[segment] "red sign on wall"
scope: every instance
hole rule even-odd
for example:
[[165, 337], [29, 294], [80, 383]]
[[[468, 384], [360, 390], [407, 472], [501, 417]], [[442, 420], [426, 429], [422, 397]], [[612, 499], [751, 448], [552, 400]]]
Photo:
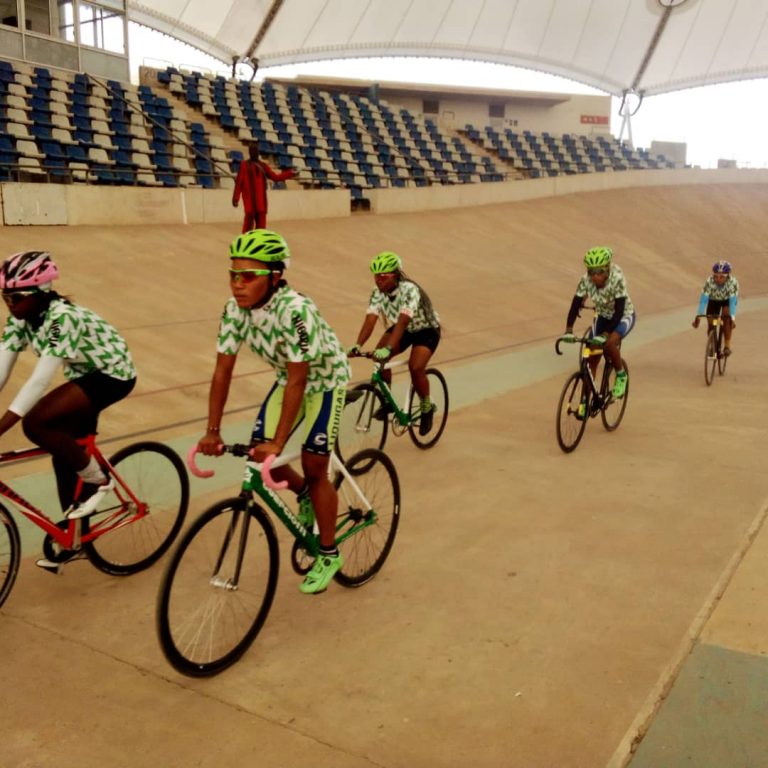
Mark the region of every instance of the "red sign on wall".
[[580, 120], [581, 124], [594, 124], [605, 125], [609, 124], [609, 117], [604, 115], [586, 115], [582, 114]]

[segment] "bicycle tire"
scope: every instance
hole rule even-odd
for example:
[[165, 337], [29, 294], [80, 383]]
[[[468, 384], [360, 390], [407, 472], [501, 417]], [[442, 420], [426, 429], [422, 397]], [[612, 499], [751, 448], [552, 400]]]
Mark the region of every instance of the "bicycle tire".
[[21, 554], [21, 546], [20, 537], [17, 525], [10, 513], [4, 506], [0, 504], [0, 608], [5, 602], [13, 587], [18, 574]]
[[238, 661], [251, 645], [265, 622], [273, 601], [279, 572], [279, 548], [273, 525], [262, 508], [242, 496], [219, 501], [201, 514], [184, 534], [168, 563], [159, 590], [156, 621], [159, 640], [166, 659], [180, 673], [194, 677], [212, 676], [219, 673]]
[[[189, 503], [189, 481], [186, 469], [179, 455], [167, 445], [150, 440], [129, 445], [115, 453], [109, 460], [116, 473], [141, 502], [148, 506], [146, 515], [103, 534], [83, 545], [83, 549], [91, 563], [100, 570], [111, 575], [129, 575], [145, 569], [154, 564], [168, 549], [182, 527]], [[83, 520], [83, 535], [102, 525], [108, 527], [118, 521], [120, 513], [130, 518], [135, 509], [118, 483], [118, 488], [106, 495], [97, 512]]]
[[425, 371], [429, 384], [430, 398], [435, 409], [432, 428], [426, 435], [419, 435], [419, 424], [421, 416], [420, 399], [416, 391], [412, 387], [409, 402], [409, 412], [411, 419], [408, 429], [411, 439], [416, 446], [424, 450], [432, 447], [438, 442], [445, 428], [448, 416], [449, 404], [449, 397], [447, 383], [443, 374], [437, 368], [430, 368]]
[[722, 377], [725, 373], [728, 357], [723, 354], [724, 348], [724, 329], [722, 324], [723, 320], [721, 318], [721, 324], [717, 336], [717, 356], [718, 372]]
[[708, 387], [711, 385], [714, 379], [715, 369], [717, 365], [717, 347], [716, 330], [713, 328], [708, 332], [705, 350], [705, 358], [704, 367], [705, 381]]
[[368, 448], [382, 450], [386, 442], [389, 418], [374, 418], [374, 414], [385, 407], [385, 401], [379, 390], [371, 382], [364, 382], [352, 388], [347, 394], [347, 401], [342, 412], [334, 450], [342, 462], [361, 450]]
[[[581, 371], [576, 371], [569, 376], [562, 390], [558, 403], [556, 421], [556, 433], [558, 444], [563, 452], [570, 453], [577, 447], [583, 436], [590, 411], [589, 390], [584, 381]], [[584, 414], [579, 416], [578, 409], [584, 397]]]
[[[601, 395], [604, 404], [600, 414], [604, 429], [610, 432], [618, 428], [623, 419], [626, 410], [630, 389], [631, 379], [627, 378], [625, 393], [621, 399], [613, 399], [612, 391], [615, 380], [615, 370], [611, 364], [606, 361], [601, 386]], [[629, 377], [629, 369], [626, 361], [622, 359], [624, 369]]]
[[[345, 466], [372, 507], [376, 517], [374, 522], [338, 544], [345, 563], [334, 579], [341, 585], [347, 587], [359, 587], [369, 581], [380, 571], [390, 552], [398, 529], [400, 514], [400, 486], [396, 470], [390, 458], [380, 450], [366, 449], [353, 455]], [[337, 537], [350, 527], [360, 523], [372, 511], [361, 509], [359, 497], [342, 474], [338, 473], [334, 483], [339, 497], [339, 514], [337, 518]]]

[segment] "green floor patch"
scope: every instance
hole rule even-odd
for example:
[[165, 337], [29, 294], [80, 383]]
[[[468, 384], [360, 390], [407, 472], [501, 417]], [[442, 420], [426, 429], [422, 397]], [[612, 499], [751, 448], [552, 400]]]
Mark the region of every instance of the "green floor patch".
[[663, 703], [650, 728], [629, 764], [630, 768], [763, 768], [768, 765], [768, 657], [751, 655], [699, 643], [687, 659], [668, 697]]

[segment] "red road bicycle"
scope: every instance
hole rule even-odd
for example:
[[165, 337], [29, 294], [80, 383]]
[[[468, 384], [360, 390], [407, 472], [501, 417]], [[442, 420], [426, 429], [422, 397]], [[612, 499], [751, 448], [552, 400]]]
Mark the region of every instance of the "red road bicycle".
[[[97, 568], [110, 575], [128, 575], [143, 570], [157, 561], [168, 548], [182, 526], [189, 500], [189, 480], [183, 462], [173, 449], [161, 443], [145, 441], [126, 446], [107, 459], [96, 444], [95, 434], [78, 441], [114, 480], [114, 489], [106, 494], [95, 512], [81, 519], [54, 521], [0, 479], [0, 607], [4, 603], [14, 584], [21, 560], [21, 540], [18, 527], [7, 507], [8, 503], [46, 533], [43, 543], [44, 557], [60, 566], [72, 560], [86, 558]], [[42, 448], [30, 448], [0, 454], [0, 465], [47, 455]], [[79, 479], [75, 492], [77, 499], [81, 484]]]

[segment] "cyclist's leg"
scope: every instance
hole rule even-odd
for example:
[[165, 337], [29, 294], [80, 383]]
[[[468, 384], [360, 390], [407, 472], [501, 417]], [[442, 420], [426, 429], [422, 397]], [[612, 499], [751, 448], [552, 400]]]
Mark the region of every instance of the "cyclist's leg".
[[345, 398], [344, 387], [306, 396], [305, 401], [307, 431], [302, 450], [301, 460], [305, 478], [314, 509], [320, 533], [320, 553], [300, 588], [304, 593], [317, 593], [325, 590], [335, 574], [343, 566], [343, 560], [336, 545], [336, 522], [338, 507], [337, 493], [328, 476], [328, 465], [338, 433], [338, 429]]
[[[394, 326], [389, 326], [379, 339], [376, 345], [376, 348], [380, 348], [388, 345], [391, 334]], [[392, 374], [391, 370], [387, 369], [382, 369], [381, 372], [382, 377], [388, 386], [391, 386]], [[402, 342], [397, 349], [392, 348], [392, 357], [398, 354], [403, 349]]]
[[99, 373], [93, 373], [61, 385], [44, 396], [23, 418], [22, 424], [25, 435], [34, 443], [48, 451], [52, 456], [62, 508], [66, 510], [72, 505], [77, 481], [76, 474], [93, 486], [92, 491], [107, 479], [95, 460], [77, 440], [96, 431], [99, 414], [103, 409], [127, 396], [135, 384], [135, 379], [124, 381]]
[[730, 308], [728, 302], [724, 302], [722, 310], [721, 319], [723, 323], [724, 343], [724, 354], [730, 354], [731, 346], [731, 341], [733, 329], [733, 321], [730, 312]]
[[[634, 312], [632, 315], [623, 317], [614, 330], [607, 334], [607, 340], [605, 346], [605, 352], [613, 367], [616, 372], [616, 377], [612, 393], [615, 398], [623, 397], [626, 391], [628, 374], [625, 369], [621, 356], [621, 342], [634, 328], [636, 320], [636, 316]], [[600, 324], [598, 320], [598, 328]]]
[[430, 396], [428, 378], [426, 374], [426, 368], [440, 341], [440, 328], [432, 328], [404, 334], [404, 340], [407, 336], [407, 345], [411, 345], [411, 351], [408, 365], [414, 389], [423, 401]]
[[[284, 387], [275, 382], [267, 395], [260, 408], [252, 430], [251, 443], [263, 443], [270, 442], [274, 437], [280, 418], [285, 390]], [[294, 469], [289, 465], [284, 465], [275, 469], [272, 473], [276, 480], [280, 482], [285, 481], [293, 492], [298, 494], [302, 491], [304, 484], [304, 478]], [[303, 403], [291, 429], [291, 435], [304, 417], [305, 406]]]

